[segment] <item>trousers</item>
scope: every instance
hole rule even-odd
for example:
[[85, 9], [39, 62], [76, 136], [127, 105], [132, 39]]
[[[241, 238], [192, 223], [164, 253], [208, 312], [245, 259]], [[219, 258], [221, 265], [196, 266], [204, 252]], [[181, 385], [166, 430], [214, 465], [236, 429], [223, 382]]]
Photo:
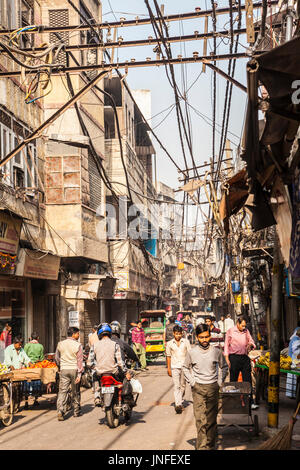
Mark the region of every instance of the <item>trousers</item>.
[[133, 349], [139, 360], [141, 364], [141, 369], [145, 369], [147, 365], [146, 358], [146, 351], [144, 347], [140, 344], [138, 343], [134, 343], [133, 345]]
[[219, 396], [219, 386], [217, 382], [210, 384], [201, 384], [197, 383], [192, 387], [193, 405], [197, 431], [196, 450], [213, 450], [215, 446], [217, 430], [217, 420]]
[[69, 388], [71, 385], [71, 399], [73, 406], [74, 414], [80, 413], [80, 383], [75, 385], [75, 380], [77, 376], [77, 369], [73, 370], [60, 370], [59, 386], [59, 390], [57, 400], [57, 411], [59, 411], [63, 414], [66, 412], [67, 398]]
[[182, 405], [183, 399], [184, 394], [186, 386], [186, 383], [184, 375], [183, 370], [178, 368], [174, 368], [173, 370], [172, 368], [172, 376], [174, 387], [174, 389], [175, 407], [180, 406]]
[[242, 373], [242, 378], [244, 382], [248, 382], [252, 385], [251, 374], [251, 363], [250, 358], [246, 355], [230, 354], [229, 356], [229, 360], [231, 365], [230, 370], [230, 382], [236, 382], [238, 381], [238, 377], [240, 372]]

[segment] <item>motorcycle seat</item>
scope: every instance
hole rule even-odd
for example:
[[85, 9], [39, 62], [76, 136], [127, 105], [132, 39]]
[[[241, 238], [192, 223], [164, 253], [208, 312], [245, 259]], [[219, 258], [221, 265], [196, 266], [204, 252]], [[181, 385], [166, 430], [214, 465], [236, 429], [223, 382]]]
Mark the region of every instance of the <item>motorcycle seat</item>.
[[112, 374], [102, 374], [101, 379], [100, 378], [102, 386], [103, 385], [110, 385], [112, 384], [117, 386], [118, 385], [123, 385], [122, 382], [120, 382], [117, 380], [115, 378]]

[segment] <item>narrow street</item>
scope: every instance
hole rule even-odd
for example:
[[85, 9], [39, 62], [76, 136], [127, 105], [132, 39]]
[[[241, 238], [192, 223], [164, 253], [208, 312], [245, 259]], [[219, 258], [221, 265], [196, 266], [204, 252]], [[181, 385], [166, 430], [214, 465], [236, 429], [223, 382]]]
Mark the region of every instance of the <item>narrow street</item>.
[[[79, 418], [73, 418], [72, 412], [64, 422], [57, 422], [55, 404], [49, 404], [54, 395], [44, 396], [39, 399], [40, 406], [24, 411], [23, 403], [20, 411], [15, 417], [13, 424], [8, 428], [0, 428], [0, 441], [1, 449], [10, 450], [162, 450], [183, 450], [194, 451], [196, 431], [194, 420], [190, 388], [187, 389], [184, 412], [180, 415], [175, 413], [173, 401], [173, 382], [167, 375], [163, 362], [149, 366], [149, 371], [138, 374], [143, 387], [143, 392], [133, 413], [129, 427], [122, 423], [117, 429], [111, 429], [106, 425], [103, 412], [100, 408], [95, 409], [93, 405], [93, 398], [91, 390], [82, 389], [82, 409], [83, 415]], [[218, 445], [218, 450], [255, 450], [262, 441], [264, 436], [249, 438], [247, 433], [231, 426], [225, 430], [219, 430]], [[279, 423], [280, 427], [287, 423], [293, 409], [293, 401], [282, 398]], [[300, 424], [299, 419], [294, 427], [292, 446], [294, 450], [300, 449]], [[261, 428], [266, 427], [267, 417], [267, 405], [263, 403], [257, 411]], [[228, 421], [238, 424], [247, 423], [248, 416], [236, 415]]]

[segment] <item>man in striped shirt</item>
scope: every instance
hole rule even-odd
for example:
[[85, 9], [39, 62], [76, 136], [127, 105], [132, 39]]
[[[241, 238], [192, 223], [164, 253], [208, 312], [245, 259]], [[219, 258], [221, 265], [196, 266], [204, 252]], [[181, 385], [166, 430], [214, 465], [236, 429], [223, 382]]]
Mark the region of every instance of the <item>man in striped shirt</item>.
[[210, 344], [219, 348], [221, 348], [223, 345], [223, 336], [220, 329], [216, 328], [213, 323], [212, 318], [211, 316], [205, 319], [205, 324], [209, 327], [211, 338], [210, 340]]

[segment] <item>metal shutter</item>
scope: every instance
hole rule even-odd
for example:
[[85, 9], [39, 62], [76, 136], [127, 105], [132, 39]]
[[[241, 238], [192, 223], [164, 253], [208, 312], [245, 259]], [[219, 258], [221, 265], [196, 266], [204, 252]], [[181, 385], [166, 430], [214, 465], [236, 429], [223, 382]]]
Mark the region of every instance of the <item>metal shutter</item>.
[[98, 206], [100, 206], [102, 199], [101, 195], [102, 193], [102, 182], [100, 174], [93, 157], [89, 151], [88, 163], [89, 173], [90, 195], [90, 207], [95, 210], [97, 210]]

